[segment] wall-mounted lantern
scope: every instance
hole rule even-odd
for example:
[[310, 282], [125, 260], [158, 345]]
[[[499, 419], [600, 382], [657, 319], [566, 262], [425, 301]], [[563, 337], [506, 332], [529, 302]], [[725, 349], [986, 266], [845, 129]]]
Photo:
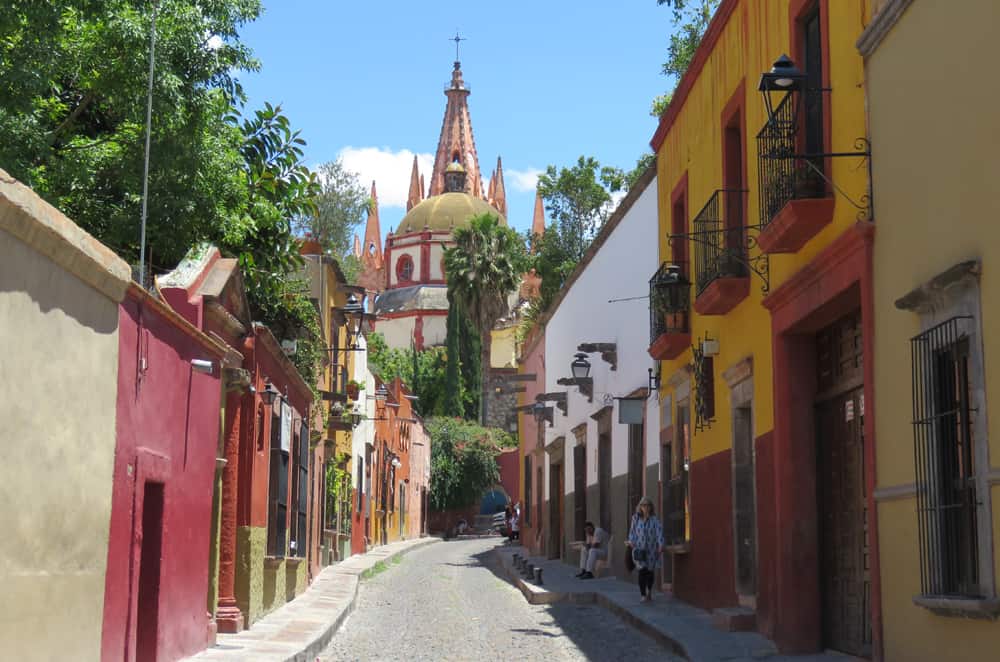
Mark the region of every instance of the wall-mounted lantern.
[[348, 347], [353, 349], [357, 347], [357, 341], [361, 332], [361, 327], [364, 316], [364, 312], [363, 307], [356, 295], [352, 293], [348, 298], [346, 303], [342, 310], [346, 321], [347, 339]]
[[591, 365], [585, 353], [577, 353], [574, 359], [571, 363], [571, 370], [574, 379], [580, 380], [588, 378], [591, 367]]
[[272, 406], [277, 398], [281, 397], [280, 393], [270, 381], [265, 381], [265, 388], [260, 393], [262, 402], [266, 406]]
[[[788, 128], [794, 131], [799, 112], [798, 112], [806, 82], [806, 75], [799, 70], [788, 56], [783, 53], [774, 63], [771, 70], [762, 74], [757, 90], [763, 94], [769, 122], [775, 122], [775, 110], [790, 94], [799, 93], [791, 117], [792, 126]], [[773, 97], [777, 94], [781, 94], [780, 100], [775, 105]]]

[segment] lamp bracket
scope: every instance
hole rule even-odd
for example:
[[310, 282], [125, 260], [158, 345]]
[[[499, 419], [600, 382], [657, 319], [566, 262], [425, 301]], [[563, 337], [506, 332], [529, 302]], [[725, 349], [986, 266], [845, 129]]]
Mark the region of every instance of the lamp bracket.
[[609, 364], [612, 371], [616, 371], [617, 367], [617, 348], [616, 343], [580, 343], [577, 348], [577, 351], [585, 353], [600, 353], [602, 360]]
[[557, 384], [561, 386], [577, 386], [582, 394], [588, 398], [588, 402], [593, 402], [593, 377], [581, 378], [566, 377], [557, 380]]
[[758, 245], [758, 236], [765, 226], [759, 225], [745, 225], [740, 227], [743, 231], [743, 251], [728, 249], [720, 244], [726, 240], [718, 230], [700, 231], [694, 231], [687, 233], [671, 234], [668, 238], [668, 245], [673, 246], [675, 241], [687, 241], [700, 244], [724, 252], [727, 258], [740, 263], [762, 280], [761, 292], [767, 294], [770, 290], [769, 257], [767, 253], [759, 252], [755, 255], [750, 254]]
[[568, 412], [567, 396], [566, 392], [551, 392], [536, 395], [536, 402], [544, 403], [545, 402], [554, 402], [565, 417]]

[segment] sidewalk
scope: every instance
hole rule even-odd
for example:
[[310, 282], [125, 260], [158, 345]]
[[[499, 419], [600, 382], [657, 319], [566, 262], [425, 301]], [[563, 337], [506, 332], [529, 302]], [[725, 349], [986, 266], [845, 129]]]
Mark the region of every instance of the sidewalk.
[[310, 586], [300, 596], [254, 623], [250, 629], [236, 634], [219, 634], [215, 646], [185, 660], [185, 662], [218, 661], [241, 662], [313, 662], [354, 607], [360, 580], [366, 577], [376, 565], [428, 544], [439, 542], [438, 538], [430, 537], [398, 542], [375, 548], [367, 553], [353, 556], [335, 565], [324, 568]]
[[513, 553], [525, 555], [528, 550], [517, 546], [504, 546], [495, 551], [506, 574], [532, 604], [545, 604], [561, 601], [577, 603], [595, 603], [607, 609], [644, 634], [653, 638], [675, 653], [695, 662], [710, 662], [718, 660], [733, 662], [765, 659], [769, 662], [847, 662], [856, 658], [834, 654], [820, 654], [808, 656], [787, 656], [779, 654], [774, 643], [758, 632], [724, 632], [712, 626], [710, 613], [658, 592], [652, 603], [640, 603], [636, 585], [610, 577], [579, 581], [574, 576], [577, 569], [559, 560], [547, 560], [540, 557], [527, 557], [530, 562], [543, 569], [541, 587], [527, 581], [513, 566]]

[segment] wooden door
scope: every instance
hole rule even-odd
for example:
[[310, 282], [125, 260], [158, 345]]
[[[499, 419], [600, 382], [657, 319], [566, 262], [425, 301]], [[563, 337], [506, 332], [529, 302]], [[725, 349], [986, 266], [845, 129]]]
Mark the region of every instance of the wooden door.
[[562, 527], [563, 509], [562, 503], [563, 499], [563, 474], [561, 464], [550, 465], [549, 503], [550, 507], [549, 546], [549, 558], [561, 558]]
[[817, 452], [821, 572], [821, 595], [823, 615], [824, 643], [828, 648], [867, 658], [871, 655], [870, 584], [867, 515], [864, 485], [864, 443], [862, 419], [863, 392], [860, 387], [818, 404], [816, 412], [817, 434]]
[[628, 492], [626, 521], [630, 521], [643, 495], [643, 477], [644, 463], [643, 440], [643, 424], [633, 424], [628, 426], [629, 433], [628, 442], [628, 463], [627, 486]]
[[607, 531], [612, 531], [611, 514], [611, 443], [610, 434], [603, 433], [599, 435], [598, 448], [598, 469], [600, 521], [599, 525]]
[[584, 540], [584, 530], [586, 519], [586, 447], [582, 445], [576, 445], [573, 450], [574, 464], [574, 502], [573, 506], [574, 514], [574, 540]]

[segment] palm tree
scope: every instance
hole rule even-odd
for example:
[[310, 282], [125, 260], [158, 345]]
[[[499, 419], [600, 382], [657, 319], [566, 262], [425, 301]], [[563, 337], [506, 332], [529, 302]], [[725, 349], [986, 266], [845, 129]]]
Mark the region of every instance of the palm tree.
[[527, 255], [523, 240], [513, 229], [500, 225], [497, 215], [487, 213], [473, 217], [468, 226], [456, 229], [452, 235], [456, 245], [447, 249], [444, 256], [450, 299], [459, 307], [478, 329], [481, 340], [481, 388], [480, 417], [482, 425], [486, 425], [487, 399], [489, 384], [487, 376], [490, 368], [491, 332], [496, 322], [508, 313], [508, 297], [519, 287], [521, 278], [527, 267]]

